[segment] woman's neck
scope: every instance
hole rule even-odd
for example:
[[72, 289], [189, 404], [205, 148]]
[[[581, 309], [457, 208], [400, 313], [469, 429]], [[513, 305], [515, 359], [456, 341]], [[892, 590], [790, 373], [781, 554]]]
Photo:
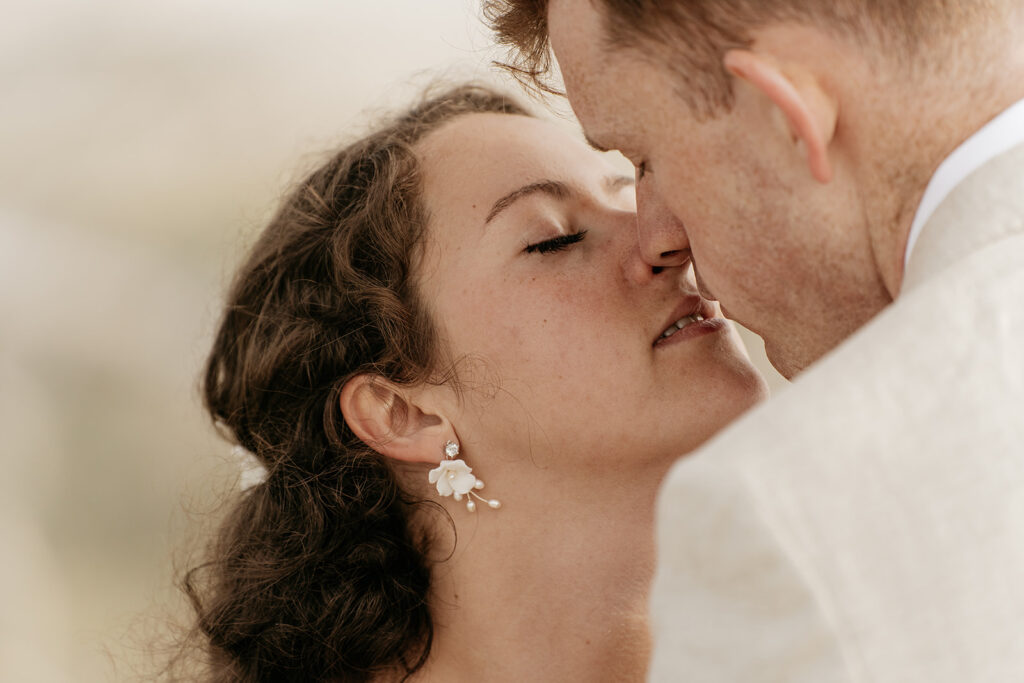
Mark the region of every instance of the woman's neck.
[[[435, 634], [428, 663], [414, 681], [467, 681], [641, 681], [644, 677], [649, 648], [646, 616], [648, 591], [653, 572], [653, 530], [654, 496], [664, 470], [617, 479], [602, 490], [590, 488], [584, 498], [574, 496], [571, 490], [560, 489], [558, 495], [542, 496], [537, 486], [517, 489], [528, 493], [506, 501], [498, 512], [482, 506], [473, 514], [460, 507], [450, 507], [459, 539], [450, 558], [435, 565], [431, 600]], [[452, 537], [436, 542], [434, 553], [449, 554]]]

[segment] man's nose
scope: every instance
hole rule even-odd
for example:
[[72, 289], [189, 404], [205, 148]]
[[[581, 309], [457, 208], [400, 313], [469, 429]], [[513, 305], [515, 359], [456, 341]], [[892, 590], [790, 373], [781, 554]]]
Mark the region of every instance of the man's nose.
[[688, 271], [689, 263], [685, 260], [681, 263], [683, 270], [678, 266], [652, 266], [641, 257], [638, 245], [634, 242], [630, 248], [623, 252], [623, 270], [628, 280], [636, 285], [648, 285], [652, 283], [664, 282], [666, 287], [675, 286], [684, 271]]
[[637, 229], [641, 257], [650, 265], [656, 267], [683, 266], [691, 258], [689, 241], [684, 227], [657, 195], [650, 180], [641, 179], [637, 186]]

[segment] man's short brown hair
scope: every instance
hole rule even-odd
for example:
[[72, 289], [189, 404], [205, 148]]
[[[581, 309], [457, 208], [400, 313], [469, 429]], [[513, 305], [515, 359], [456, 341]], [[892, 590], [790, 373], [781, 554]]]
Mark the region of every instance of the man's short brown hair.
[[[862, 43], [866, 52], [894, 55], [909, 63], [924, 47], [974, 24], [976, 15], [991, 15], [993, 0], [591, 0], [595, 10], [602, 13], [607, 47], [637, 48], [651, 56], [663, 56], [680, 78], [680, 93], [697, 115], [710, 116], [730, 108], [732, 101], [731, 81], [721, 62], [728, 49], [750, 47], [752, 29], [775, 22], [793, 22], [823, 26]], [[551, 60], [547, 21], [548, 0], [484, 0], [484, 14], [499, 43], [510, 48], [508, 61], [502, 65], [528, 84], [545, 92], [556, 92], [549, 83]]]

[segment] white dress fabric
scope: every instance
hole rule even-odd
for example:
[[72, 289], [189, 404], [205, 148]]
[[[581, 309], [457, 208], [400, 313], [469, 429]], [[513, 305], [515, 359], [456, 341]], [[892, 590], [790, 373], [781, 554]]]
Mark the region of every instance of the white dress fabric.
[[676, 464], [664, 483], [658, 499], [658, 562], [651, 603], [654, 650], [649, 681], [701, 683], [974, 683], [1024, 682], [1024, 146], [1018, 146], [986, 163], [957, 186], [933, 213], [914, 248], [899, 299], [850, 339], [803, 374], [779, 396], [748, 414], [707, 446]]

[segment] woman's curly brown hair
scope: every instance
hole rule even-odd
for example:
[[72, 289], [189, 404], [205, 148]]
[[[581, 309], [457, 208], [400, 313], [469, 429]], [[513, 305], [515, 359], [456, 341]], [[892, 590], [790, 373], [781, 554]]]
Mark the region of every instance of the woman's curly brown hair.
[[528, 113], [506, 97], [483, 87], [463, 86], [428, 100], [375, 133], [341, 150], [297, 187], [262, 233], [235, 278], [205, 371], [202, 394], [211, 417], [228, 436], [256, 456], [269, 472], [265, 481], [245, 492], [222, 525], [206, 562], [188, 571], [183, 586], [197, 614], [196, 632], [206, 648], [204, 679], [221, 682], [364, 681], [383, 676], [405, 677], [422, 667], [430, 651], [433, 630], [427, 598], [431, 575], [424, 556], [430, 539], [410, 526], [410, 513], [418, 503], [403, 491], [387, 462], [350, 432], [340, 412], [339, 394], [346, 381], [358, 373], [376, 373], [398, 384], [428, 381], [440, 361], [435, 334], [412, 281], [426, 222], [414, 145], [426, 134], [455, 117], [473, 112]]

